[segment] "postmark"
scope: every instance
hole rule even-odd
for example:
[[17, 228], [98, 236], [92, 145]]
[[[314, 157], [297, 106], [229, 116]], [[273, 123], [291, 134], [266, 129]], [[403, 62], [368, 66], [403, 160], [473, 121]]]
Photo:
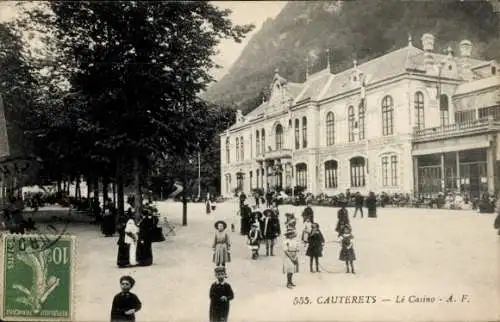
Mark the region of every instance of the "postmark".
[[[62, 234], [41, 236], [36, 234], [26, 235], [7, 234], [2, 237], [2, 278], [1, 319], [5, 321], [73, 321], [74, 310], [72, 297], [75, 278], [74, 274], [76, 242], [76, 237]], [[44, 245], [35, 245], [35, 241], [44, 241]]]

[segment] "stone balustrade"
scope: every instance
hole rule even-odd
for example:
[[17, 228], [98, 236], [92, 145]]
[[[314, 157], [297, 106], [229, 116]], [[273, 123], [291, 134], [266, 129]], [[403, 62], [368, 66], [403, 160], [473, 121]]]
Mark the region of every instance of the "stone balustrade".
[[454, 137], [471, 135], [485, 133], [500, 130], [500, 121], [497, 121], [492, 118], [486, 118], [467, 122], [455, 123], [438, 127], [419, 129], [414, 128], [413, 142], [418, 142], [431, 141]]

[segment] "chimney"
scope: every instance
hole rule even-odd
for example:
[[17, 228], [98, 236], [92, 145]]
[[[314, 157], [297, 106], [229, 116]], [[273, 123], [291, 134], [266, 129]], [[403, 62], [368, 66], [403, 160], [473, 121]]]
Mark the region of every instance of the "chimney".
[[463, 79], [468, 80], [472, 80], [472, 75], [470, 59], [472, 54], [472, 45], [471, 41], [467, 40], [462, 40], [459, 45], [460, 57], [460, 61], [461, 75]]
[[424, 52], [424, 62], [426, 67], [426, 71], [432, 69], [433, 63], [433, 57], [432, 53], [434, 50], [434, 42], [435, 38], [432, 34], [428, 33], [424, 33], [426, 34], [423, 34], [421, 39]]

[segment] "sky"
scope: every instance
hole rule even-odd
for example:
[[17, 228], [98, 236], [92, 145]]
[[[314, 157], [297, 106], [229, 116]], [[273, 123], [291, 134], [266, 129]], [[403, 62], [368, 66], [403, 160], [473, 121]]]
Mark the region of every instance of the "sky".
[[[218, 55], [214, 56], [214, 61], [223, 67], [220, 69], [214, 69], [212, 72], [213, 77], [218, 81], [226, 73], [239, 56], [251, 37], [259, 30], [264, 22], [269, 18], [273, 18], [277, 16], [286, 3], [286, 1], [213, 1], [212, 3], [223, 9], [230, 9], [232, 13], [230, 17], [234, 24], [253, 24], [257, 27], [250, 33], [249, 33], [242, 43], [238, 44], [231, 40], [224, 40], [218, 47]], [[16, 9], [13, 7], [14, 1], [0, 1], [0, 22], [10, 20], [16, 16]]]

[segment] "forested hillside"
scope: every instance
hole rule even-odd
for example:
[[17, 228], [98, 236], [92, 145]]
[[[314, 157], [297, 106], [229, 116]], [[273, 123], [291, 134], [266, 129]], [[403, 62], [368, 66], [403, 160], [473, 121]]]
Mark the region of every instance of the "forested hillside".
[[494, 14], [493, 5], [488, 1], [422, 1], [370, 0], [368, 1], [322, 2], [317, 1], [305, 2], [290, 1], [276, 18], [265, 22], [261, 29], [249, 42], [226, 76], [210, 88], [206, 94], [208, 100], [241, 109], [246, 113], [258, 106], [262, 100], [262, 95], [266, 95], [270, 81], [275, 69], [279, 68], [280, 74], [291, 81], [301, 82], [305, 79], [306, 65], [306, 58], [308, 58], [311, 72], [324, 68], [326, 64], [326, 49], [330, 49], [331, 62], [334, 73], [350, 66], [354, 57], [361, 63], [407, 44], [408, 35], [412, 35], [414, 46], [421, 47], [420, 38], [423, 33], [430, 32], [436, 36], [436, 51], [442, 52], [449, 46], [456, 50], [459, 41], [469, 39], [473, 44], [473, 55], [484, 59], [500, 58], [500, 45], [498, 29], [498, 17]]

